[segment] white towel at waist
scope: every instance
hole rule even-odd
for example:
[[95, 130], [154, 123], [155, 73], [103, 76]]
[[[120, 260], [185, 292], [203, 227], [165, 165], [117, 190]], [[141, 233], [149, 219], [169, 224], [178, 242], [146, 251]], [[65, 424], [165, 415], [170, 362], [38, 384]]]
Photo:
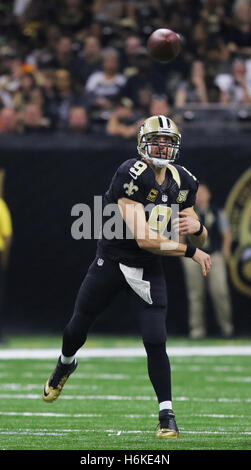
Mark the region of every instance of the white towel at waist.
[[154, 303], [153, 302], [151, 298], [150, 287], [150, 282], [145, 280], [143, 280], [143, 268], [129, 267], [120, 263], [119, 264], [120, 268], [127, 282], [134, 291], [137, 294], [145, 301], [150, 304]]

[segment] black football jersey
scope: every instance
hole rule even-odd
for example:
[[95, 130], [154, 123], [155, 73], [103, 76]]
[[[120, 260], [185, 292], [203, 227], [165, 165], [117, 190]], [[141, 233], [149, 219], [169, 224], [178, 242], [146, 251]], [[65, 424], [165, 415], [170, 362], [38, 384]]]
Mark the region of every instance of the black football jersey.
[[124, 264], [137, 267], [142, 266], [159, 256], [138, 247], [138, 245], [132, 234], [128, 236], [128, 230], [118, 210], [116, 216], [121, 218], [121, 226], [124, 228], [116, 239], [115, 232], [113, 238], [106, 236], [106, 224], [110, 216], [104, 214], [109, 204], [116, 204], [120, 198], [127, 198], [140, 203], [144, 206], [147, 221], [152, 230], [156, 230], [165, 235], [170, 231], [170, 221], [173, 204], [179, 205], [179, 211], [189, 207], [194, 206], [198, 184], [198, 180], [185, 168], [176, 164], [169, 164], [166, 171], [166, 177], [163, 184], [159, 185], [156, 180], [154, 172], [146, 162], [140, 159], [134, 158], [126, 161], [120, 166], [113, 177], [109, 188], [103, 198], [103, 220], [101, 237], [98, 242], [97, 253], [98, 256], [106, 255], [112, 259]]

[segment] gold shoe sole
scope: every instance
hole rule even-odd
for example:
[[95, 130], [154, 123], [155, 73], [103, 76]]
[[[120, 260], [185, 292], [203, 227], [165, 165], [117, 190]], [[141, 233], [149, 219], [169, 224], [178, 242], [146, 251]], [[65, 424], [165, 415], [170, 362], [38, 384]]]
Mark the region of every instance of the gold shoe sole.
[[176, 431], [160, 430], [156, 433], [156, 437], [159, 438], [169, 439], [172, 438], [177, 438], [179, 437], [179, 433]]

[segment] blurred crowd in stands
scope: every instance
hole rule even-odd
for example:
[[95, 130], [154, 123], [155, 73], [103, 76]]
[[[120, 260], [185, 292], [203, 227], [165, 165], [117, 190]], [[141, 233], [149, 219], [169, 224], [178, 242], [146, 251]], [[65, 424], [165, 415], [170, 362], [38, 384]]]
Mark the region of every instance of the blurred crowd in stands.
[[[0, 134], [58, 133], [62, 132], [77, 135], [93, 132], [130, 138], [134, 136], [140, 123], [150, 114], [172, 114], [176, 110], [192, 103], [251, 104], [251, 0], [14, 0], [0, 1]], [[155, 63], [149, 56], [146, 49], [147, 38], [154, 29], [163, 28], [173, 29], [181, 35], [183, 46], [182, 53], [173, 61], [167, 64]]]

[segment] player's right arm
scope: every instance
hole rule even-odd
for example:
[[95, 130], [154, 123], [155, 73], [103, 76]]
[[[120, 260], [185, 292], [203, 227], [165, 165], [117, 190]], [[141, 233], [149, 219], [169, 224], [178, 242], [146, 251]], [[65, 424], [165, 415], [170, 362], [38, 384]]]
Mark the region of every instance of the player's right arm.
[[[185, 256], [187, 251], [187, 245], [185, 244], [176, 242], [165, 237], [159, 233], [152, 230], [146, 221], [144, 209], [142, 204], [127, 198], [122, 197], [118, 200], [118, 204], [122, 217], [132, 233], [139, 247], [139, 248], [147, 250], [155, 254], [167, 256]], [[202, 274], [206, 276], [210, 270], [211, 264], [211, 260], [209, 255], [201, 250], [197, 248], [192, 258], [193, 260], [201, 265]]]

